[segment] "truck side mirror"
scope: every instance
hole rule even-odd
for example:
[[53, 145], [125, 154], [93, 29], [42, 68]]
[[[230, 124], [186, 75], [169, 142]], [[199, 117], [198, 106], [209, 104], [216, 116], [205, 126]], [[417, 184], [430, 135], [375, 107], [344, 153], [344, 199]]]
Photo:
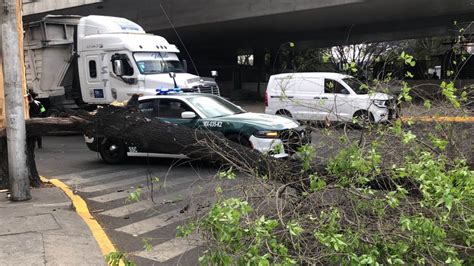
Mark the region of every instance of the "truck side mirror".
[[124, 70], [122, 60], [121, 60], [118, 59], [113, 61], [114, 73], [118, 76], [123, 76], [124, 74]]
[[215, 78], [216, 77], [218, 76], [218, 71], [214, 70], [211, 71], [211, 76]]
[[188, 73], [188, 65], [186, 60], [184, 58], [182, 61], [183, 69], [185, 73]]

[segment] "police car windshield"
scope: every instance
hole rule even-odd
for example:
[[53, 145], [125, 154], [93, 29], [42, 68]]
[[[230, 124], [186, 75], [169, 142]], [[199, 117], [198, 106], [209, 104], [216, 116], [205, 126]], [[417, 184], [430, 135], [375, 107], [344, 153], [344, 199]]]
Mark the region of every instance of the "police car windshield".
[[244, 113], [245, 111], [237, 106], [219, 97], [211, 96], [197, 96], [188, 99], [191, 104], [208, 118], [213, 118], [226, 116], [235, 114]]
[[179, 73], [184, 73], [184, 69], [176, 54], [172, 53], [156, 52], [154, 53], [135, 53], [134, 56], [140, 73], [145, 75], [152, 74], [160, 74], [172, 72]]

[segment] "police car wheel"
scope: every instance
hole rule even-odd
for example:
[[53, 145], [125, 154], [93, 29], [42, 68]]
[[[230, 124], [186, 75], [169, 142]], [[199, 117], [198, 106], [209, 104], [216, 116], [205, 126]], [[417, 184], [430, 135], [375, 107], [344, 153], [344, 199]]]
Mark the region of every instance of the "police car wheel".
[[125, 146], [123, 142], [117, 139], [113, 138], [107, 138], [104, 140], [102, 140], [99, 146], [99, 152], [101, 156], [102, 160], [103, 160], [107, 163], [112, 164], [118, 164], [124, 162], [126, 158]]

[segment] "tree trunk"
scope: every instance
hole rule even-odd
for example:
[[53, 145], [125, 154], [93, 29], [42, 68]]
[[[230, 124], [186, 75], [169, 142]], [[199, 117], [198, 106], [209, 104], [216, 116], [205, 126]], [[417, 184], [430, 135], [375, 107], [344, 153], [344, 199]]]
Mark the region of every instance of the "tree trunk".
[[[36, 167], [34, 149], [35, 151], [36, 137], [47, 135], [53, 132], [64, 131], [82, 132], [84, 128], [91, 116], [87, 114], [83, 114], [83, 118], [75, 116], [63, 118], [35, 118], [26, 120], [27, 137], [26, 150], [27, 155], [26, 160], [29, 181], [31, 186], [35, 187], [39, 187], [41, 184], [40, 178]], [[5, 129], [0, 128], [0, 189], [4, 189], [8, 188], [9, 173], [8, 168], [8, 158], [6, 133]]]
[[[28, 170], [28, 176], [31, 187], [38, 187], [42, 184], [38, 174], [35, 161], [34, 148], [35, 150], [36, 139], [33, 137], [29, 137], [27, 140], [27, 157], [26, 162]], [[6, 137], [0, 137], [0, 159], [1, 157], [0, 164], [0, 189], [5, 189], [9, 187], [9, 183], [8, 158], [7, 152]]]

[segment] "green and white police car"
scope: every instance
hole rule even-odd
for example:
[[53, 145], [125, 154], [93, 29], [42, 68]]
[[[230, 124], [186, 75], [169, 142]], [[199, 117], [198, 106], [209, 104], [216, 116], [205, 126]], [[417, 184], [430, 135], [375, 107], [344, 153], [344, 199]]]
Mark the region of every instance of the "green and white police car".
[[[218, 96], [206, 94], [181, 93], [143, 97], [139, 98], [139, 108], [147, 117], [160, 119], [165, 122], [183, 125], [193, 128], [206, 129], [221, 133], [230, 140], [278, 158], [286, 157], [295, 152], [298, 147], [310, 143], [311, 135], [307, 127], [290, 118], [273, 115], [247, 112], [240, 107]], [[128, 157], [133, 157], [186, 158], [184, 154], [170, 154], [157, 150], [146, 150], [126, 140], [118, 140], [113, 138], [101, 139], [98, 146], [94, 138], [85, 136], [89, 149], [100, 153], [102, 159], [108, 163], [120, 163]]]

